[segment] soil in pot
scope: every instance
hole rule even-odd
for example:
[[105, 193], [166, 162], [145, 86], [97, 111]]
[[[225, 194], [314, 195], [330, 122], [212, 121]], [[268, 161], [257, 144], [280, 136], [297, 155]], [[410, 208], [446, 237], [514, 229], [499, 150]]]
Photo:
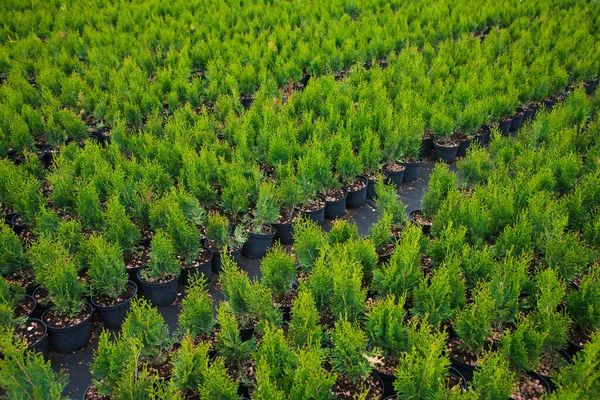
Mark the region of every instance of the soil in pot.
[[347, 194], [346, 190], [342, 189], [331, 189], [325, 191], [324, 196], [326, 201], [325, 212], [325, 219], [334, 219], [343, 216], [346, 212], [346, 208]]
[[468, 380], [472, 379], [473, 373], [477, 366], [477, 362], [478, 358], [476, 354], [468, 350], [463, 348], [461, 341], [457, 336], [448, 340], [448, 353], [452, 362], [452, 366], [457, 370]]
[[[221, 257], [222, 249], [217, 248], [216, 243], [211, 240], [206, 240], [205, 245], [213, 252], [213, 256], [211, 266], [213, 273], [220, 273], [222, 270], [222, 264]], [[236, 264], [240, 262], [242, 246], [237, 247], [239, 248], [228, 250], [228, 255]]]
[[178, 281], [177, 277], [170, 275], [161, 279], [153, 281], [149, 281], [143, 278], [142, 274], [145, 268], [143, 268], [138, 271], [138, 281], [139, 279], [143, 294], [154, 306], [167, 306], [173, 303], [177, 296], [177, 285]]
[[536, 398], [539, 399], [543, 398], [550, 393], [550, 389], [548, 383], [544, 381], [542, 377], [534, 377], [527, 374], [521, 374], [518, 379], [515, 391], [511, 394], [511, 399], [516, 400], [527, 400]]
[[423, 234], [425, 235], [429, 235], [431, 230], [432, 222], [424, 217], [422, 211], [419, 209], [415, 210], [414, 210], [409, 213], [409, 219], [413, 222], [417, 223], [418, 224], [422, 227]]
[[383, 357], [377, 365], [375, 369], [375, 373], [380, 377], [384, 386], [384, 396], [391, 396], [396, 394], [395, 390], [393, 386], [396, 378], [394, 374], [397, 366], [397, 361], [391, 359], [387, 357]]
[[27, 350], [36, 350], [42, 352], [42, 354], [47, 355], [47, 328], [44, 322], [38, 319], [29, 318], [26, 322], [14, 330], [14, 338], [20, 340], [25, 340]]
[[276, 230], [275, 240], [279, 240], [280, 243], [284, 245], [290, 245], [294, 243], [293, 234], [293, 222], [296, 217], [296, 213], [292, 210], [281, 211], [279, 218], [273, 226]]
[[325, 213], [326, 201], [320, 197], [316, 197], [306, 204], [301, 206], [298, 208], [302, 216], [310, 219], [315, 222], [322, 227], [324, 225]]
[[568, 342], [569, 346], [566, 350], [567, 354], [572, 357], [578, 352], [583, 349], [583, 348], [590, 340], [590, 335], [584, 331], [575, 327], [568, 330]]
[[572, 363], [571, 358], [564, 351], [560, 350], [556, 352], [545, 352], [540, 359], [539, 365], [537, 369], [533, 371], [549, 381], [552, 388], [552, 384], [551, 379], [564, 367]]
[[36, 307], [36, 302], [33, 296], [25, 295], [25, 297], [18, 302], [14, 309], [14, 315], [17, 317], [29, 317], [34, 311]]
[[392, 242], [388, 244], [384, 247], [376, 250], [378, 257], [378, 262], [381, 264], [388, 261], [394, 251], [395, 247], [395, 244], [392, 240]]
[[212, 263], [213, 253], [210, 249], [202, 247], [199, 252], [198, 258], [189, 265], [182, 260], [180, 262], [182, 269], [181, 278], [183, 282], [187, 282], [190, 277], [195, 276], [201, 275], [205, 278], [207, 282], [210, 282], [212, 278]]
[[479, 143], [481, 146], [488, 144], [490, 139], [490, 130], [489, 126], [485, 125], [482, 125], [478, 130], [475, 136], [475, 138]]
[[276, 229], [269, 226], [267, 226], [262, 228], [262, 233], [250, 232], [249, 233], [247, 242], [243, 245], [242, 250], [242, 254], [247, 257], [253, 259], [260, 259], [265, 256], [269, 248], [272, 244], [276, 233]]
[[433, 144], [435, 152], [435, 161], [443, 161], [449, 164], [455, 161], [459, 145], [458, 141], [452, 139], [442, 142], [434, 140]]
[[294, 300], [297, 296], [298, 292], [299, 283], [296, 279], [292, 286], [292, 290], [288, 293], [281, 299], [274, 300], [274, 304], [281, 309], [283, 317], [283, 322], [289, 322], [291, 319], [291, 308], [293, 304]]
[[133, 283], [139, 284], [137, 273], [139, 269], [147, 265], [150, 259], [149, 252], [149, 243], [146, 245], [142, 245], [138, 246], [128, 259], [125, 261], [126, 269], [128, 274], [129, 280], [135, 282]]
[[130, 308], [130, 301], [137, 293], [137, 285], [130, 280], [127, 285], [126, 290], [122, 295], [115, 299], [107, 296], [91, 296], [91, 302], [98, 311], [106, 328], [114, 330], [119, 329], [126, 315]]
[[50, 340], [56, 350], [60, 352], [66, 353], [75, 351], [83, 347], [89, 342], [91, 331], [91, 326], [92, 306], [86, 303], [83, 309], [74, 317], [66, 317], [57, 313], [52, 309], [46, 310], [42, 316], [42, 320], [47, 326], [50, 333]]
[[366, 388], [368, 388], [368, 393], [364, 399], [382, 399], [384, 391], [383, 383], [379, 377], [374, 373], [372, 373], [362, 382], [354, 383], [340, 373], [332, 389], [336, 399], [341, 400], [353, 400], [357, 394], [361, 393]]
[[395, 163], [388, 163], [383, 167], [383, 171], [386, 176], [386, 180], [388, 183], [392, 183], [397, 187], [395, 188], [400, 188], [403, 181], [406, 168], [405, 164]]
[[353, 184], [346, 188], [348, 193], [346, 203], [347, 208], [357, 208], [361, 207], [366, 204], [367, 196], [367, 192], [368, 180], [363, 177], [358, 177]]

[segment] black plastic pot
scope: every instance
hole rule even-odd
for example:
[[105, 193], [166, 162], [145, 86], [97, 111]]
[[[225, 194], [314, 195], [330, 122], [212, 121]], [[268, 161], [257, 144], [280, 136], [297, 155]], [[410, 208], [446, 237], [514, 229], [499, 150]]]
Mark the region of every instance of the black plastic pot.
[[371, 199], [375, 198], [375, 186], [374, 188], [375, 183], [375, 179], [372, 179], [365, 176], [362, 176], [367, 180], [367, 184], [366, 195], [367, 199]]
[[465, 157], [468, 149], [471, 145], [473, 140], [473, 138], [468, 138], [463, 140], [459, 140], [459, 145], [458, 147], [456, 156], [459, 157]]
[[549, 97], [551, 98], [546, 98], [543, 103], [543, 105], [547, 110], [549, 112], [551, 111], [556, 103], [556, 100], [557, 99]]
[[137, 285], [139, 286], [138, 271], [142, 268], [146, 266], [147, 265], [142, 265], [136, 267], [130, 268], [126, 268], [127, 273], [128, 275], [129, 281], [133, 282]]
[[437, 161], [441, 160], [449, 164], [455, 161], [459, 145], [449, 146], [441, 146], [434, 142], [435, 158], [436, 162]]
[[37, 351], [41, 353], [46, 359], [48, 356], [48, 329], [46, 324], [42, 320], [34, 318], [28, 318], [27, 322], [34, 321], [42, 325], [44, 329], [44, 333], [42, 337], [35, 343], [27, 347], [26, 350], [31, 351]]
[[524, 110], [520, 108], [518, 108], [516, 113], [513, 117], [510, 128], [510, 131], [518, 131], [521, 127], [523, 122], [524, 116]]
[[211, 249], [209, 249], [203, 246], [202, 250], [206, 250], [210, 252], [210, 258], [206, 261], [202, 263], [197, 266], [186, 268], [182, 268], [181, 278], [184, 283], [188, 281], [192, 277], [202, 275], [207, 282], [210, 282], [212, 279], [212, 262], [214, 255]]
[[265, 256], [269, 248], [272, 244], [277, 231], [273, 228], [274, 232], [266, 234], [250, 232], [246, 243], [242, 246], [242, 254], [247, 257], [253, 259], [259, 259]]
[[424, 224], [419, 221], [416, 217], [416, 213], [421, 212], [423, 211], [419, 209], [415, 209], [409, 213], [409, 220], [421, 226], [423, 234], [426, 235], [430, 235], [431, 231], [431, 225]]
[[54, 327], [45, 322], [45, 318], [49, 310], [45, 311], [41, 319], [46, 323], [52, 345], [56, 351], [66, 353], [72, 352], [78, 350], [83, 347], [89, 342], [91, 330], [91, 320], [93, 309], [89, 303], [85, 303], [85, 305], [89, 311], [88, 317], [80, 323], [72, 326], [61, 328]]
[[101, 317], [105, 327], [109, 329], [115, 330], [119, 329], [131, 305], [131, 300], [137, 295], [138, 287], [133, 281], [129, 281], [127, 285], [134, 289], [133, 295], [123, 303], [112, 306], [102, 306], [95, 303], [93, 295], [91, 298], [92, 305], [97, 309]]
[[583, 347], [569, 340], [568, 342], [568, 346], [565, 352], [571, 357], [575, 356], [577, 353], [583, 349]]
[[156, 284], [144, 281], [141, 277], [141, 273], [145, 268], [141, 268], [138, 272], [138, 280], [139, 280], [143, 295], [155, 306], [167, 306], [173, 303], [177, 296], [178, 279], [174, 278], [170, 281], [163, 283]]
[[480, 127], [476, 135], [475, 134], [475, 139], [479, 144], [483, 146], [489, 143], [490, 137], [490, 130], [489, 126], [485, 125], [481, 126], [483, 127]]
[[412, 182], [417, 180], [419, 176], [422, 164], [422, 161], [418, 161], [414, 162], [405, 162], [405, 169], [404, 171], [403, 182]]
[[33, 304], [33, 306], [31, 310], [28, 314], [19, 316], [20, 317], [29, 317], [36, 311], [37, 303], [35, 299], [32, 295], [27, 295], [27, 293], [24, 297], [27, 301]]
[[248, 110], [252, 104], [254, 100], [254, 98], [252, 97], [241, 97], [241, 100], [240, 98], [241, 103], [244, 108], [244, 109]]
[[[213, 252], [212, 263], [211, 268], [213, 273], [220, 273], [222, 270], [221, 251], [212, 250]], [[240, 247], [234, 250], [229, 250], [228, 253], [229, 257], [237, 264], [240, 262], [241, 256], [241, 252], [242, 248]]]
[[500, 131], [503, 136], [509, 136], [510, 129], [512, 122], [512, 118], [507, 118], [502, 120], [498, 123], [498, 127]]
[[584, 85], [586, 92], [587, 95], [591, 95], [594, 94], [596, 88], [598, 83], [598, 78], [594, 78], [594, 79], [584, 83]]
[[476, 368], [475, 366], [468, 364], [465, 363], [450, 355], [450, 358], [452, 363], [452, 367], [462, 375], [466, 380], [470, 381]]
[[14, 214], [10, 220], [9, 225], [12, 229], [17, 235], [19, 234], [28, 228], [28, 225], [19, 221], [20, 216], [18, 214]]
[[[536, 378], [538, 377], [542, 378], [547, 381], [548, 384], [550, 388], [550, 391], [554, 391], [556, 388], [556, 386], [554, 382], [553, 377], [543, 374], [534, 372], [533, 371], [529, 373]], [[562, 350], [558, 350], [557, 352], [569, 365], [573, 364], [572, 358], [569, 355], [566, 351]]]
[[326, 202], [324, 200], [322, 208], [316, 210], [310, 211], [306, 211], [300, 210], [301, 216], [309, 219], [315, 222], [319, 225], [322, 226], [324, 225], [325, 215]]
[[524, 123], [532, 119], [535, 111], [536, 110], [532, 107], [526, 107], [523, 112], [523, 120], [522, 122]]
[[365, 177], [359, 177], [365, 184], [363, 188], [353, 191], [348, 191], [347, 194], [346, 207], [351, 208], [357, 208], [361, 207], [366, 204], [367, 195], [368, 181]]
[[[549, 381], [541, 375], [538, 374], [534, 372], [526, 372], [526, 373], [530, 378], [539, 380], [540, 384], [544, 386], [546, 389], [546, 394], [550, 394], [554, 390], [552, 385], [550, 381]], [[512, 396], [509, 400], [513, 400]]]
[[251, 339], [255, 331], [255, 328], [253, 327], [249, 327], [251, 328], [243, 328], [239, 330], [240, 337], [242, 341], [243, 342], [247, 341]]
[[403, 181], [406, 168], [405, 166], [404, 168], [399, 171], [393, 171], [385, 170], [385, 168], [383, 172], [385, 173], [387, 183], [393, 183], [396, 187], [397, 189], [400, 188]]
[[325, 212], [325, 219], [334, 219], [343, 216], [346, 212], [346, 204], [348, 193], [344, 189], [344, 196], [340, 199], [332, 201], [326, 201]]
[[274, 239], [279, 241], [282, 245], [289, 245], [293, 244], [294, 240], [293, 235], [294, 232], [293, 227], [293, 222], [287, 223], [276, 223], [272, 225], [276, 229], [276, 233]]
[[420, 149], [419, 157], [422, 159], [425, 159], [431, 155], [433, 148], [433, 137], [429, 138], [422, 138]]

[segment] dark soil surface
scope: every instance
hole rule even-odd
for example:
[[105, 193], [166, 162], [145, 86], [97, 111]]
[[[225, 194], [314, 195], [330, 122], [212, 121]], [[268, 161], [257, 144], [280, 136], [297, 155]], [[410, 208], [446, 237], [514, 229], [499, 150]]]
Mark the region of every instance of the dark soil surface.
[[333, 390], [338, 400], [352, 400], [367, 387], [370, 390], [365, 399], [379, 399], [383, 392], [383, 386], [373, 373], [363, 382], [354, 383], [340, 374], [338, 374], [338, 379], [334, 385]]
[[14, 337], [20, 339], [25, 339], [27, 348], [28, 347], [36, 343], [43, 337], [45, 330], [43, 324], [38, 321], [33, 320], [29, 320], [14, 331]]
[[44, 322], [49, 326], [56, 328], [63, 328], [67, 327], [74, 326], [81, 323], [86, 320], [89, 316], [89, 310], [86, 305], [79, 313], [73, 317], [68, 317], [57, 313], [51, 309], [44, 315]]
[[109, 307], [124, 303], [126, 301], [132, 298], [135, 292], [134, 288], [126, 284], [126, 290], [123, 294], [116, 298], [112, 298], [104, 295], [94, 296], [93, 300], [97, 305], [105, 307]]

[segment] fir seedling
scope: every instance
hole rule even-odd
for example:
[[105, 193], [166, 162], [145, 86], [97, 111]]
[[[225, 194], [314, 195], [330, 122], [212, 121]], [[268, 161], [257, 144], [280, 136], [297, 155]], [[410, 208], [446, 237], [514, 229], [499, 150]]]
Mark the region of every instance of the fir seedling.
[[106, 330], [101, 333], [99, 340], [98, 347], [94, 352], [93, 360], [90, 366], [90, 370], [93, 377], [93, 384], [99, 394], [103, 396], [114, 396], [116, 388], [125, 376], [137, 373], [138, 361], [141, 351], [141, 347], [137, 339], [120, 335], [111, 340], [111, 334]]
[[19, 237], [7, 224], [1, 224], [0, 229], [0, 271], [1, 275], [6, 276], [12, 273], [17, 273], [20, 275], [24, 275], [29, 264], [28, 259], [23, 250], [23, 246]]
[[217, 358], [208, 368], [204, 377], [204, 383], [199, 388], [198, 392], [203, 394], [203, 399], [210, 400], [239, 400], [240, 396], [238, 394], [238, 383], [232, 380], [228, 375], [223, 360]]
[[368, 360], [362, 355], [366, 353], [367, 338], [364, 332], [357, 326], [352, 325], [350, 322], [343, 318], [336, 321], [332, 334], [331, 339], [333, 346], [331, 353], [331, 358], [334, 371], [338, 372], [354, 383], [358, 383], [364, 381], [369, 375], [371, 371], [371, 366]]
[[216, 323], [212, 309], [213, 301], [208, 292], [206, 282], [203, 276], [201, 275], [197, 277], [193, 277], [187, 282], [186, 295], [181, 303], [181, 310], [178, 319], [180, 332], [196, 340], [210, 334]]
[[179, 276], [181, 270], [180, 266], [175, 257], [175, 250], [172, 242], [168, 235], [159, 230], [155, 234], [152, 239], [150, 253], [150, 261], [147, 268], [144, 268], [141, 273], [144, 279], [149, 280], [156, 280], [167, 279], [171, 277], [175, 278]]
[[331, 263], [330, 267], [333, 275], [333, 291], [331, 301], [331, 310], [334, 317], [347, 319], [350, 323], [355, 324], [363, 318], [366, 299], [366, 290], [362, 288], [362, 284], [363, 278], [361, 269], [357, 262], [348, 252], [344, 247], [335, 248], [330, 260], [337, 260]]
[[229, 241], [230, 232], [230, 226], [229, 222], [226, 217], [218, 213], [214, 212], [210, 212], [208, 215], [206, 227], [205, 234], [208, 240], [215, 242], [217, 248], [221, 249], [228, 245]]
[[489, 352], [479, 359], [479, 368], [474, 371], [472, 385], [479, 398], [483, 400], [490, 400], [510, 398], [513, 391], [513, 384], [515, 377], [514, 373], [509, 368], [509, 362], [501, 352]]
[[492, 272], [490, 284], [491, 286], [491, 295], [494, 300], [496, 308], [495, 326], [500, 327], [505, 323], [513, 321], [517, 316], [519, 312], [519, 297], [525, 284], [527, 283], [527, 269], [529, 265], [529, 259], [523, 256], [516, 257], [509, 253], [505, 258], [500, 261]]
[[337, 219], [333, 221], [333, 224], [327, 236], [330, 245], [345, 243], [349, 241], [355, 241], [359, 240], [359, 234], [358, 227], [355, 223], [345, 220]]
[[206, 373], [209, 367], [209, 360], [208, 355], [209, 347], [208, 343], [202, 342], [195, 344], [195, 339], [191, 336], [185, 335], [181, 341], [181, 346], [178, 351], [174, 352], [171, 363], [172, 367], [171, 378], [171, 386], [182, 393], [194, 393], [204, 384]]
[[334, 289], [333, 276], [333, 272], [330, 264], [326, 256], [322, 256], [317, 259], [314, 267], [308, 276], [306, 281], [306, 286], [312, 295], [319, 313], [326, 313], [330, 312], [331, 301]]
[[134, 299], [131, 303], [131, 307], [123, 323], [122, 327], [123, 339], [129, 340], [131, 338], [138, 340], [141, 346], [141, 355], [146, 359], [158, 363], [162, 362], [165, 358], [171, 347], [172, 341], [169, 334], [169, 329], [163, 318], [156, 307], [151, 306], [149, 302], [144, 299]]
[[376, 174], [380, 167], [381, 157], [380, 142], [380, 138], [378, 134], [370, 129], [365, 130], [364, 140], [359, 147], [359, 152], [358, 156], [362, 164], [363, 171], [367, 176], [372, 177]]
[[224, 301], [219, 304], [217, 314], [217, 322], [219, 323], [220, 329], [217, 334], [217, 350], [219, 355], [223, 357], [224, 361], [228, 364], [234, 367], [238, 374], [241, 374], [241, 368], [243, 363], [250, 358], [255, 344], [254, 338], [244, 342], [242, 342], [239, 332], [238, 324], [235, 316], [228, 302]]
[[323, 337], [323, 328], [319, 325], [320, 315], [316, 307], [312, 294], [309, 290], [301, 289], [291, 309], [291, 313], [292, 317], [288, 327], [288, 335], [292, 344], [298, 349], [307, 347], [320, 348]]
[[4, 277], [0, 276], [0, 326], [12, 326], [16, 328], [25, 322], [25, 318], [16, 318], [15, 313], [15, 308], [22, 299], [23, 301], [25, 294], [25, 289], [21, 286], [14, 284], [9, 284]]
[[252, 395], [253, 398], [259, 400], [285, 400], [286, 397], [284, 392], [273, 378], [273, 368], [268, 364], [266, 360], [262, 359], [256, 362], [256, 370], [255, 377], [256, 381]]
[[365, 330], [369, 340], [370, 347], [375, 348], [380, 348], [386, 358], [391, 359], [397, 358], [398, 354], [408, 349], [408, 328], [402, 324], [406, 316], [404, 308], [405, 300], [404, 296], [398, 299], [395, 296], [391, 295], [379, 301], [372, 307], [367, 315], [367, 320], [365, 324]]
[[309, 272], [313, 267], [317, 258], [325, 251], [327, 240], [320, 226], [310, 219], [297, 219], [294, 223], [294, 247], [301, 267], [304, 272]]
[[260, 186], [256, 207], [253, 213], [252, 230], [257, 233], [261, 233], [268, 230], [268, 226], [276, 222], [279, 216], [279, 206], [277, 202], [276, 191], [275, 184], [268, 182], [263, 182]]
[[557, 271], [560, 277], [568, 283], [572, 282], [575, 278], [579, 276], [590, 261], [590, 251], [583, 243], [578, 234], [571, 232], [565, 232], [560, 228], [555, 228], [548, 232], [542, 240], [541, 249], [544, 255], [542, 261], [551, 268]]
[[21, 400], [30, 399], [38, 399], [61, 400], [63, 391], [67, 385], [68, 378], [65, 374], [54, 372], [49, 361], [45, 360], [41, 352], [27, 351], [22, 343], [13, 341], [13, 332], [9, 329], [0, 327], [0, 346], [3, 356], [0, 360], [0, 386], [5, 391], [4, 395], [8, 398]]
[[111, 299], [116, 299], [125, 292], [128, 278], [121, 249], [116, 243], [109, 243], [99, 236], [93, 235], [88, 240], [86, 244], [86, 253], [88, 257], [88, 274], [90, 278], [94, 294], [98, 296], [105, 296]]
[[392, 226], [392, 222], [393, 218], [391, 214], [385, 213], [371, 226], [369, 231], [370, 237], [376, 249], [378, 254], [381, 255], [388, 253], [392, 243], [393, 243], [393, 239], [391, 230]]
[[452, 299], [452, 290], [450, 283], [449, 271], [447, 267], [442, 267], [437, 269], [431, 278], [427, 278], [420, 283], [414, 290], [413, 294], [414, 302], [414, 306], [411, 310], [412, 314], [426, 321], [434, 327], [439, 327], [442, 322], [449, 320], [452, 316], [451, 297]]
[[104, 235], [106, 239], [119, 245], [123, 251], [126, 257], [130, 257], [134, 253], [135, 247], [141, 239], [141, 234], [139, 230], [127, 214], [124, 206], [122, 205], [118, 195], [113, 195], [108, 201], [106, 205], [106, 225], [104, 231]]
[[354, 153], [349, 136], [346, 136], [342, 141], [342, 145], [340, 151], [338, 152], [335, 166], [336, 170], [343, 185], [348, 186], [355, 180], [362, 171], [361, 160]]
[[262, 275], [262, 281], [265, 286], [271, 290], [274, 300], [280, 304], [284, 299], [292, 290], [292, 286], [296, 278], [296, 271], [295, 258], [293, 254], [289, 253], [280, 245], [276, 244], [267, 254], [262, 260], [260, 267]]
[[222, 258], [222, 271], [219, 276], [219, 283], [223, 292], [223, 296], [229, 303], [229, 307], [238, 318], [243, 319], [247, 319], [250, 312], [251, 304], [250, 294], [251, 292], [251, 283], [247, 273], [238, 267], [230, 258], [226, 256]]
[[600, 391], [600, 373], [598, 367], [598, 360], [600, 360], [600, 333], [597, 332], [591, 336], [591, 340], [580, 353], [576, 355], [573, 364], [565, 367], [561, 370], [557, 377], [553, 379], [558, 388], [551, 398], [561, 400], [591, 398], [595, 398]]
[[268, 381], [274, 384], [274, 388], [283, 391], [287, 391], [292, 385], [294, 370], [297, 364], [297, 358], [295, 353], [289, 346], [287, 342], [282, 329], [268, 325], [265, 327], [262, 340], [254, 352], [254, 358], [258, 366], [262, 364], [266, 367], [262, 371], [267, 373]]
[[176, 253], [186, 265], [190, 265], [197, 259], [200, 246], [200, 234], [197, 228], [190, 222], [186, 218], [183, 212], [179, 210], [172, 210], [169, 214], [167, 221], [167, 231], [172, 242]]
[[48, 291], [48, 300], [53, 304], [53, 308], [57, 314], [71, 318], [76, 316], [84, 307], [84, 303], [83, 296], [88, 293], [86, 287], [77, 277], [78, 270], [73, 261], [67, 258], [58, 259], [51, 265], [47, 267], [42, 275], [44, 284]]

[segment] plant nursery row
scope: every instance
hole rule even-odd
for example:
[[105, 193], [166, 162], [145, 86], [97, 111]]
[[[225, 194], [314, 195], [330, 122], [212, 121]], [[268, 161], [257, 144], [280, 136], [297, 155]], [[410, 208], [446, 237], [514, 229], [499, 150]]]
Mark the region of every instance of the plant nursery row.
[[[157, 1], [27, 2], [8, 0], [0, 4], [0, 207], [5, 222], [0, 229], [0, 396], [12, 399], [62, 399], [70, 377], [49, 364], [53, 354], [78, 352], [90, 345], [93, 318], [103, 325], [90, 367], [93, 383], [82, 391], [84, 399], [532, 399], [594, 399], [600, 396], [600, 101], [595, 95], [600, 67], [600, 2], [439, 1], [428, 3], [401, 1], [322, 2], [282, 1]], [[437, 160], [418, 210], [405, 210], [397, 189], [421, 178], [423, 160]], [[360, 235], [356, 223], [344, 217], [348, 209], [360, 209], [369, 201], [379, 216], [366, 235]], [[158, 309], [180, 301], [177, 332], [171, 332]], [[240, 267], [241, 257], [260, 260], [260, 280]], [[211, 298], [209, 286], [223, 293], [223, 302]], [[322, 230], [326, 219], [334, 222], [329, 233]]]

